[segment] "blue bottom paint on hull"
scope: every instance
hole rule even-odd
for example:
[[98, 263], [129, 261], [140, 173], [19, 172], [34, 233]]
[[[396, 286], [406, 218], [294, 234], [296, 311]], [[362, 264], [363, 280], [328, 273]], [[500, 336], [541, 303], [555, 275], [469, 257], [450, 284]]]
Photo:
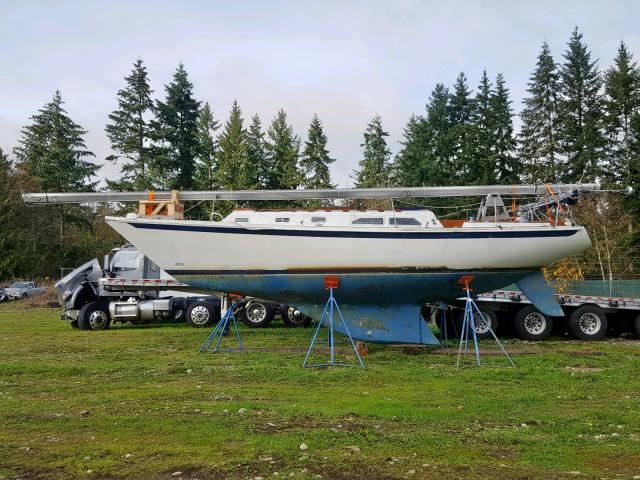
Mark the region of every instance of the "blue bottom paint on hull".
[[[463, 294], [462, 288], [457, 282], [463, 275], [472, 275], [474, 294], [502, 288], [532, 274], [534, 270], [500, 270], [496, 271], [447, 271], [415, 273], [340, 273], [340, 286], [334, 293], [353, 337], [359, 340], [378, 343], [409, 343], [434, 345], [439, 343], [420, 315], [420, 305], [426, 302], [455, 300]], [[328, 295], [324, 288], [324, 277], [333, 273], [287, 274], [232, 274], [228, 275], [200, 273], [196, 275], [182, 275], [178, 272], [170, 272], [179, 280], [197, 289], [221, 291], [246, 295], [294, 305], [307, 315], [319, 319]], [[344, 332], [342, 325], [336, 325], [337, 331]]]

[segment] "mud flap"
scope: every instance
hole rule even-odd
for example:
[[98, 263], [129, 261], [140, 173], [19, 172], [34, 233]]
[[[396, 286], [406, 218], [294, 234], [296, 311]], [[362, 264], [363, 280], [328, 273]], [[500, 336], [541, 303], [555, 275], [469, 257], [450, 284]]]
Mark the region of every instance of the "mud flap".
[[[373, 343], [403, 343], [433, 345], [440, 344], [421, 315], [421, 307], [413, 304], [403, 304], [387, 306], [369, 305], [359, 305], [341, 304], [340, 308], [352, 337], [356, 340]], [[297, 306], [305, 313], [310, 312], [314, 319], [320, 319], [322, 310], [316, 306]], [[335, 330], [345, 336], [346, 331], [336, 311], [334, 314]]]
[[541, 270], [535, 273], [517, 281], [516, 285], [526, 296], [539, 311], [546, 315], [560, 317], [565, 315], [555, 296], [555, 292], [548, 284]]

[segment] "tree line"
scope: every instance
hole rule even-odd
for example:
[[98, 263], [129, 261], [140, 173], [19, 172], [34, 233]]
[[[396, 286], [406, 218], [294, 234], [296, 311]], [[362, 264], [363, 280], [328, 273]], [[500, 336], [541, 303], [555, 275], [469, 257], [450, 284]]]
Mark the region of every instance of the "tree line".
[[[529, 81], [520, 116], [520, 133], [514, 131], [512, 100], [502, 73], [491, 77], [485, 69], [474, 90], [463, 72], [451, 87], [438, 82], [429, 96], [423, 112], [411, 116], [404, 129], [399, 152], [393, 156], [381, 116], [377, 115], [367, 124], [362, 139], [362, 156], [353, 175], [356, 187], [459, 185], [530, 182], [589, 182], [598, 180], [615, 187], [625, 186], [640, 187], [640, 72], [627, 46], [621, 41], [613, 64], [602, 72], [577, 28], [573, 32], [558, 63], [545, 41]], [[266, 128], [258, 114], [246, 122], [239, 104], [235, 100], [224, 124], [216, 118], [210, 104], [195, 98], [187, 70], [180, 63], [161, 95], [155, 97], [143, 59], [138, 59], [116, 95], [116, 105], [104, 128], [113, 153], [106, 159], [119, 165], [120, 177], [106, 181], [111, 190], [194, 189], [267, 189], [334, 188], [329, 168], [333, 161], [323, 123], [316, 114], [311, 119], [304, 142], [295, 132], [284, 110], [278, 110]], [[25, 255], [6, 255], [0, 262], [0, 279], [35, 272], [37, 264], [25, 262], [24, 257], [48, 258], [47, 264], [74, 263], [85, 248], [74, 249], [62, 260], [52, 261], [58, 257], [68, 231], [89, 232], [96, 227], [96, 211], [80, 207], [49, 207], [48, 215], [38, 209], [20, 210], [16, 186], [35, 191], [89, 191], [97, 189], [95, 156], [83, 141], [87, 132], [66, 113], [60, 91], [23, 128], [12, 158], [0, 150], [0, 184], [2, 225], [0, 247], [20, 245]], [[638, 216], [640, 200], [636, 192], [626, 202]], [[33, 224], [49, 234], [20, 236]], [[95, 242], [84, 240], [87, 249], [96, 247]], [[28, 219], [39, 211], [37, 223]], [[36, 271], [51, 271], [51, 265]]]

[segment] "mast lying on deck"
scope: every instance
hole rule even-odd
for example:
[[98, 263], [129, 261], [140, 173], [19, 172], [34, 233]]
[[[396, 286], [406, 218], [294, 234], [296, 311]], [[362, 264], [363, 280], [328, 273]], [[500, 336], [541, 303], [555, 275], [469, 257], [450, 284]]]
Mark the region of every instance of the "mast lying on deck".
[[[243, 201], [257, 200], [266, 201], [286, 200], [353, 199], [398, 199], [440, 197], [458, 197], [486, 195], [495, 193], [505, 195], [543, 195], [548, 193], [550, 188], [557, 193], [578, 191], [587, 192], [600, 190], [600, 184], [551, 184], [463, 186], [395, 188], [345, 189], [271, 190], [251, 190], [179, 191], [180, 201], [207, 201], [220, 200]], [[64, 193], [23, 193], [22, 198], [25, 204], [97, 203], [114, 203], [146, 200], [150, 192], [66, 192]], [[155, 200], [171, 200], [171, 191], [155, 191]]]

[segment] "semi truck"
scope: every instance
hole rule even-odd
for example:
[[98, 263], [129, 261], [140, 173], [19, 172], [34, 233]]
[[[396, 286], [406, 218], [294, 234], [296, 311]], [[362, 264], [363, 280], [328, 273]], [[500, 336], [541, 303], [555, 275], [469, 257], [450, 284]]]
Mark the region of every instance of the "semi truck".
[[[103, 330], [109, 328], [111, 323], [145, 324], [163, 320], [184, 321], [195, 328], [209, 327], [220, 319], [223, 296], [191, 294], [192, 288], [175, 280], [132, 245], [123, 245], [104, 257], [103, 267], [95, 258], [75, 269], [55, 284], [54, 288], [62, 308], [61, 318], [66, 321], [74, 328], [85, 330]], [[307, 326], [311, 320], [294, 307], [254, 298], [236, 299], [241, 321], [251, 327], [263, 327], [269, 324], [279, 314], [287, 326]]]

